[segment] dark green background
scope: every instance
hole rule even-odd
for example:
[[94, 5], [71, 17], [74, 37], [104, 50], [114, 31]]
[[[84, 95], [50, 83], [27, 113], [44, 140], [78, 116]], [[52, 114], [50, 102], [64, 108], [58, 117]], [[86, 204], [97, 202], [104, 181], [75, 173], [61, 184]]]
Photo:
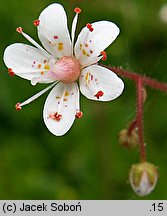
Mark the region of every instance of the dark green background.
[[[10, 77], [3, 62], [3, 54], [5, 47], [12, 43], [18, 42], [29, 43], [15, 31], [16, 27], [22, 26], [24, 30], [39, 42], [36, 32], [36, 28], [32, 25], [33, 20], [37, 19], [41, 11], [53, 1], [33, 0], [24, 1], [18, 0], [11, 1], [7, 0], [0, 0], [0, 53], [1, 57], [0, 66], [0, 199], [141, 199], [133, 193], [128, 182], [128, 174], [130, 166], [139, 161], [138, 150], [129, 151], [120, 147], [117, 139], [119, 131], [127, 125], [135, 116], [135, 86], [133, 82], [124, 78], [125, 86], [124, 94], [115, 101], [104, 103], [91, 101], [81, 96], [81, 109], [84, 113], [83, 119], [77, 120], [70, 131], [62, 137], [55, 137], [48, 131], [43, 122], [42, 112], [47, 93], [31, 104], [25, 107], [20, 112], [14, 111], [16, 102], [23, 101], [46, 86], [41, 84], [34, 87], [29, 82], [18, 77]], [[116, 23], [121, 29], [120, 37], [107, 49], [108, 57], [106, 64], [121, 66], [126, 69], [148, 75], [163, 82], [167, 82], [167, 23], [162, 22], [159, 16], [159, 11], [166, 1], [160, 0], [133, 0], [91, 0], [73, 0], [65, 1], [58, 1], [63, 4], [68, 15], [68, 22], [70, 27], [74, 14], [73, 10], [77, 5], [83, 9], [79, 19], [77, 33], [86, 23], [101, 20], [110, 20]], [[167, 179], [167, 94], [148, 89], [148, 96], [145, 105], [145, 133], [145, 142], [147, 146], [147, 153], [148, 161], [153, 163], [159, 167], [159, 181], [153, 193], [143, 199], [167, 199], [167, 189], [166, 185]]]

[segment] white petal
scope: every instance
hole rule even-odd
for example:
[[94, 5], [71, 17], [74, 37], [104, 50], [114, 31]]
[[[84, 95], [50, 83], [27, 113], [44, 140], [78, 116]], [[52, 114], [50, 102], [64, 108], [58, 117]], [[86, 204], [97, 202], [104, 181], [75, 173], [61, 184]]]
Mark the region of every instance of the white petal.
[[[50, 132], [57, 136], [59, 136], [63, 135], [69, 130], [73, 123], [75, 119], [75, 115], [78, 108], [79, 97], [79, 93], [78, 86], [76, 83], [66, 84], [64, 84], [60, 82], [54, 87], [48, 96], [45, 103], [44, 108], [43, 114], [44, 120], [45, 123]], [[61, 115], [61, 119], [59, 121], [57, 120], [53, 117], [57, 112], [57, 115]]]
[[[4, 56], [4, 61], [7, 67], [12, 69], [13, 72], [17, 75], [25, 79], [31, 80], [34, 78], [39, 77], [43, 75], [46, 75], [49, 70], [49, 66], [48, 61], [49, 61], [49, 57], [46, 53], [39, 49], [31, 46], [19, 43], [17, 43], [9, 46], [5, 49]], [[46, 79], [42, 79], [41, 83], [48, 83], [53, 81], [53, 80], [49, 78], [44, 78]]]
[[[122, 93], [124, 86], [123, 82], [122, 81], [116, 74], [109, 70], [103, 67], [96, 65], [92, 65], [82, 70], [79, 80], [80, 84], [80, 89], [82, 94], [86, 96], [88, 98], [94, 100], [104, 101], [108, 101], [112, 100], [116, 98]], [[103, 96], [102, 94], [99, 98], [96, 96], [98, 92], [103, 92]]]
[[39, 17], [40, 23], [38, 27], [38, 34], [41, 41], [41, 42], [47, 51], [53, 55], [54, 57], [59, 58], [63, 56], [71, 56], [72, 52], [72, 48], [71, 41], [67, 25], [67, 19], [66, 14], [63, 7], [59, 4], [55, 3], [50, 5], [45, 9], [43, 10]]
[[98, 57], [100, 55], [101, 51], [103, 51], [115, 40], [119, 33], [119, 29], [114, 23], [107, 21], [100, 21], [92, 24], [92, 26], [94, 30], [91, 33], [87, 27], [84, 27], [78, 37], [75, 47], [75, 54], [77, 59], [79, 59], [82, 66], [87, 65], [87, 63], [88, 61], [90, 65], [91, 63], [91, 61]]

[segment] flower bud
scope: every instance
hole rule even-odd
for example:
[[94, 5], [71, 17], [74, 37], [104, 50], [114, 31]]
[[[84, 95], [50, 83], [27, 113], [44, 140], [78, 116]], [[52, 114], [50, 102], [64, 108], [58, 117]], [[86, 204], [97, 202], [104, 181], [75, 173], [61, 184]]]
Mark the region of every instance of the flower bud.
[[128, 129], [124, 129], [122, 130], [121, 130], [118, 136], [118, 138], [120, 145], [127, 148], [132, 149], [139, 145], [139, 139], [137, 131], [137, 129], [133, 129], [130, 134]]
[[130, 185], [131, 183], [132, 188], [137, 195], [141, 196], [145, 196], [152, 192], [152, 191], [155, 187], [157, 182], [158, 176], [158, 172], [157, 167], [153, 164], [147, 162], [143, 162], [141, 163], [135, 164], [131, 167], [129, 175]]

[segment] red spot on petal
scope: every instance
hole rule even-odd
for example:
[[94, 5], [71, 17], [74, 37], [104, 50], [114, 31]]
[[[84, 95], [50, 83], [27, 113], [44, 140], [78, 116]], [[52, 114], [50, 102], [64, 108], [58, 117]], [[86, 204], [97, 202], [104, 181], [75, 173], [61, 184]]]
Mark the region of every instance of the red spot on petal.
[[94, 95], [94, 97], [98, 97], [96, 98], [98, 99], [104, 95], [104, 92], [103, 91], [99, 91], [95, 94], [97, 95]]
[[74, 12], [78, 14], [81, 13], [81, 9], [78, 7], [77, 6], [74, 10]]
[[39, 26], [40, 22], [40, 20], [34, 20], [33, 22], [34, 26]]
[[56, 112], [54, 114], [50, 114], [49, 117], [50, 118], [57, 121], [60, 121], [62, 117], [62, 115], [61, 115]]
[[11, 68], [8, 68], [8, 72], [10, 76], [14, 76], [15, 74]]
[[76, 113], [75, 117], [78, 119], [79, 119], [83, 116], [83, 112], [80, 111]]
[[22, 109], [23, 108], [19, 105], [22, 103], [17, 103], [15, 106], [16, 110], [18, 111]]
[[54, 39], [58, 39], [58, 36], [54, 36]]
[[19, 33], [22, 33], [23, 31], [22, 27], [18, 27], [17, 29], [16, 27], [16, 31]]
[[92, 26], [93, 25], [89, 23], [87, 24], [86, 25], [86, 26], [89, 30], [91, 32], [94, 30]]
[[101, 54], [103, 57], [102, 56], [102, 61], [106, 61], [107, 59], [107, 53], [104, 51], [102, 51]]

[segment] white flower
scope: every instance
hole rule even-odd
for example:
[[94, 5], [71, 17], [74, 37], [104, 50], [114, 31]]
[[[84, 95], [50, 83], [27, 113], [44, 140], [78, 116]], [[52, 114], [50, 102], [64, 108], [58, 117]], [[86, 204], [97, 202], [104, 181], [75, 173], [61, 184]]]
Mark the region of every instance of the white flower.
[[4, 54], [4, 61], [11, 76], [15, 74], [23, 78], [31, 81], [32, 85], [39, 83], [52, 83], [50, 86], [35, 95], [24, 102], [16, 104], [16, 109], [18, 109], [34, 100], [45, 92], [53, 87], [46, 100], [43, 113], [44, 121], [48, 129], [55, 135], [60, 136], [66, 133], [72, 125], [76, 117], [79, 118], [82, 116], [79, 105], [79, 89], [76, 81], [79, 80], [79, 85], [81, 93], [89, 99], [103, 101], [109, 101], [115, 99], [122, 93], [124, 85], [121, 79], [118, 78], [116, 74], [107, 69], [96, 64], [101, 59], [106, 59], [106, 53], [103, 51], [115, 40], [119, 33], [119, 29], [114, 23], [107, 21], [101, 21], [86, 25], [82, 30], [79, 35], [74, 46], [75, 33], [78, 16], [80, 12], [79, 8], [75, 9], [76, 14], [73, 20], [71, 38], [70, 37], [67, 25], [67, 18], [64, 9], [60, 4], [55, 3], [50, 5], [45, 9], [41, 13], [38, 20], [34, 21], [34, 25], [36, 25], [38, 29], [38, 35], [44, 49], [25, 33], [21, 27], [17, 28], [17, 31], [30, 41], [34, 46], [27, 45], [20, 43], [13, 44], [7, 47]]

